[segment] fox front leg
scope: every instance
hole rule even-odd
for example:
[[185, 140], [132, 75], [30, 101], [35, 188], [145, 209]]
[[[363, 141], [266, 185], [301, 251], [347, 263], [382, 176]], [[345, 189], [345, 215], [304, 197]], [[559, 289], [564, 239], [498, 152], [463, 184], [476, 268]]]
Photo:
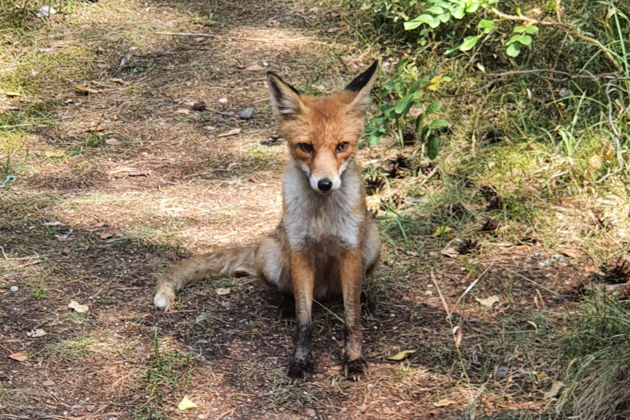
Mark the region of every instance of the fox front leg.
[[345, 317], [345, 338], [344, 361], [344, 373], [349, 379], [356, 380], [362, 376], [368, 365], [362, 355], [362, 344], [363, 334], [360, 320], [361, 304], [360, 299], [361, 295], [362, 271], [362, 253], [361, 249], [357, 248], [348, 251], [341, 262], [340, 271], [344, 305]]
[[311, 349], [312, 338], [311, 315], [313, 297], [314, 279], [313, 261], [309, 256], [302, 252], [291, 252], [291, 279], [295, 302], [295, 313], [297, 321], [297, 328], [294, 354], [289, 366], [287, 374], [292, 378], [303, 378], [307, 372], [312, 373], [314, 369], [314, 363], [312, 358]]

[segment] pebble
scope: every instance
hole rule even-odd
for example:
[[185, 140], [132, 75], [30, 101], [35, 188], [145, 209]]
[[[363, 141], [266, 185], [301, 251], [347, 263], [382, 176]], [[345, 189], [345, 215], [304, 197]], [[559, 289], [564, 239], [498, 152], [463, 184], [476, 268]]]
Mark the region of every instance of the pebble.
[[502, 379], [506, 377], [508, 372], [508, 368], [504, 366], [500, 366], [502, 367], [498, 367], [494, 375], [496, 380], [498, 380]]
[[10, 289], [11, 292], [16, 292], [20, 289], [16, 286], [11, 286]]
[[240, 113], [239, 118], [246, 120], [250, 119], [252, 116], [254, 111], [254, 107], [247, 107]]
[[207, 106], [205, 102], [203, 101], [198, 101], [193, 103], [192, 108], [195, 111], [203, 111], [207, 109]]
[[224, 97], [222, 98], [221, 98], [217, 101], [222, 104], [226, 104], [228, 103], [228, 99]]
[[56, 10], [48, 5], [44, 5], [36, 12], [36, 16], [39, 18], [48, 18], [56, 14]]

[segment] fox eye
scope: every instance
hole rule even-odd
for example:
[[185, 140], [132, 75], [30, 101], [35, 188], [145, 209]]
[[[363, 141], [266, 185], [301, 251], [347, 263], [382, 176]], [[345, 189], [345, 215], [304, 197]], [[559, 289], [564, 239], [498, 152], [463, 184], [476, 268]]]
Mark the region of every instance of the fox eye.
[[303, 152], [307, 154], [313, 154], [314, 150], [312, 145], [308, 143], [300, 143], [296, 146]]
[[336, 152], [338, 153], [342, 153], [346, 151], [348, 149], [349, 143], [347, 142], [342, 142], [336, 145]]

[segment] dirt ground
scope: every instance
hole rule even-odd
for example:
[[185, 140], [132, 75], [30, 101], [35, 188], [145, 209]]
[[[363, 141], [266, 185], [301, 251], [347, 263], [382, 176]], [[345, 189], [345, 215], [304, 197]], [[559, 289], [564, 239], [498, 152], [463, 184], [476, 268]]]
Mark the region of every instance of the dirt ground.
[[[181, 293], [176, 309], [163, 314], [150, 305], [155, 276], [178, 259], [229, 244], [247, 243], [274, 227], [280, 217], [280, 177], [286, 156], [267, 102], [265, 71], [270, 68], [311, 93], [328, 92], [343, 85], [376, 57], [337, 40], [342, 32], [334, 10], [314, 2], [273, 0], [230, 2], [105, 0], [80, 5], [72, 14], [58, 14], [49, 24], [50, 38], [37, 41], [39, 48], [81, 53], [76, 75], [59, 82], [52, 70], [49, 99], [54, 125], [29, 130], [29, 157], [25, 169], [1, 196], [0, 237], [0, 418], [9, 419], [365, 419], [481, 418], [499, 413], [536, 412], [547, 404], [542, 396], [555, 373], [540, 371], [546, 352], [520, 348], [504, 332], [507, 322], [524, 336], [544, 328], [528, 311], [561, 308], [578, 270], [570, 261], [536, 245], [494, 244], [492, 252], [451, 259], [439, 254], [443, 239], [427, 237], [423, 256], [386, 241], [382, 266], [366, 286], [364, 317], [365, 351], [371, 370], [363, 380], [351, 383], [339, 374], [342, 343], [341, 306], [334, 302], [315, 307], [314, 350], [317, 371], [309, 380], [291, 383], [285, 376], [295, 322], [282, 316], [277, 295], [252, 278], [207, 280]], [[500, 295], [500, 304], [487, 308], [474, 299]], [[198, 407], [184, 412], [176, 407], [185, 395]], [[417, 350], [408, 360], [388, 360], [402, 350]], [[90, 308], [81, 314], [67, 307], [73, 300]], [[238, 118], [245, 107], [255, 107], [251, 120]], [[447, 322], [440, 292], [454, 314]], [[477, 279], [476, 287], [454, 306], [459, 296]], [[76, 86], [93, 90], [88, 96]]]

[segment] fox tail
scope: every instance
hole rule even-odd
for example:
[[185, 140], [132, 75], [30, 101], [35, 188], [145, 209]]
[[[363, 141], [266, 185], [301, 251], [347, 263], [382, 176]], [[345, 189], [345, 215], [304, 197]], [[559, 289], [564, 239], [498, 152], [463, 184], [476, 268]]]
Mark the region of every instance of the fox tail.
[[250, 247], [238, 247], [221, 250], [213, 253], [191, 257], [174, 266], [159, 278], [153, 302], [158, 309], [167, 310], [175, 299], [175, 293], [190, 284], [207, 277], [238, 275], [256, 275], [254, 266], [256, 246]]

